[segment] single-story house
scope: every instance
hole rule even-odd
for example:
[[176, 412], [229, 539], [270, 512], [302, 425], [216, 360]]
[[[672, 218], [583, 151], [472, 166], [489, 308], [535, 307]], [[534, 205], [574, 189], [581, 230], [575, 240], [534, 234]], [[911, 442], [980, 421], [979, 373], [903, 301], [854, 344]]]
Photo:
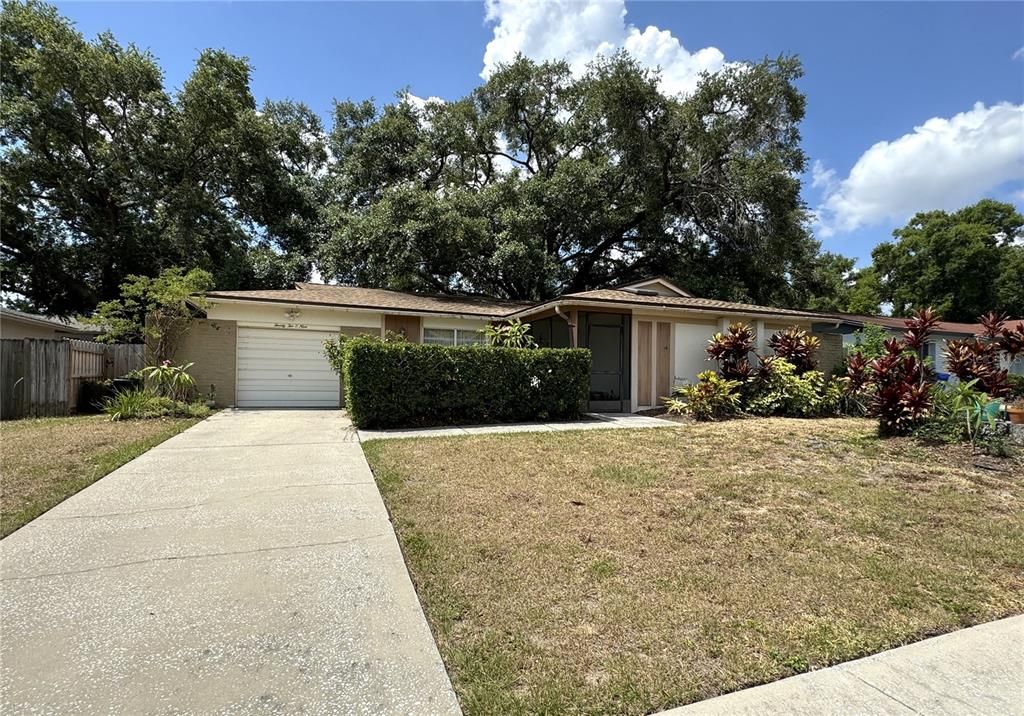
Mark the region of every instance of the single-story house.
[[306, 283], [284, 290], [218, 291], [207, 292], [204, 317], [196, 320], [174, 357], [176, 361], [194, 363], [191, 371], [202, 393], [214, 392], [217, 405], [245, 407], [338, 407], [342, 400], [339, 380], [324, 358], [323, 341], [338, 335], [399, 333], [412, 342], [445, 345], [469, 345], [483, 343], [486, 324], [518, 318], [528, 323], [540, 346], [590, 348], [593, 358], [590, 401], [591, 410], [632, 412], [652, 408], [678, 384], [695, 381], [699, 373], [712, 367], [704, 353], [709, 337], [736, 321], [748, 322], [757, 332], [756, 351], [766, 354], [769, 335], [792, 325], [815, 331], [823, 341], [818, 360], [826, 373], [843, 358], [841, 321], [826, 314], [698, 298], [661, 277], [613, 288], [578, 292], [535, 304], [498, 300], [485, 297], [427, 295], [379, 289]]
[[[942, 375], [948, 374], [946, 363], [945, 349], [948, 341], [968, 339], [982, 334], [984, 330], [982, 324], [945, 321], [940, 321], [926, 345], [925, 355], [932, 360], [932, 364], [936, 372]], [[848, 346], [853, 344], [855, 340], [853, 332], [867, 324], [876, 325], [884, 329], [893, 337], [901, 337], [906, 329], [905, 323], [907, 319], [888, 316], [877, 316], [835, 313], [830, 314], [843, 321], [844, 344]], [[1012, 362], [1003, 360], [1003, 367], [1008, 369], [1011, 373], [1024, 375], [1024, 356], [1020, 356]], [[1015, 326], [1024, 319], [1011, 319], [1002, 324]]]
[[0, 311], [0, 338], [7, 339], [21, 339], [25, 338], [42, 339], [56, 339], [71, 338], [83, 340], [93, 340], [100, 332], [97, 328], [83, 324], [73, 319], [64, 319], [27, 313], [4, 307]]

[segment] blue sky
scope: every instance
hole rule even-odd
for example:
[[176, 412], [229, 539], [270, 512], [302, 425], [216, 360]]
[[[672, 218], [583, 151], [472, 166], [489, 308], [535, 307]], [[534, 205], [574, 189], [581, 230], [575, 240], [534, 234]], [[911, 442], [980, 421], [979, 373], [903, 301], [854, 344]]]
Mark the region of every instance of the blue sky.
[[1024, 206], [1024, 3], [632, 2], [609, 1], [516, 3], [511, 0], [493, 0], [488, 4], [463, 2], [371, 3], [58, 3], [59, 9], [89, 37], [110, 28], [119, 40], [150, 49], [164, 68], [169, 87], [177, 87], [188, 75], [199, 50], [214, 46], [251, 58], [255, 96], [303, 100], [328, 119], [332, 98], [388, 100], [404, 86], [420, 97], [458, 98], [480, 83], [487, 51], [490, 64], [518, 50], [535, 57], [562, 56], [577, 64], [589, 59], [600, 45], [631, 48], [648, 64], [665, 67], [670, 89], [684, 91], [700, 68], [713, 70], [723, 63], [787, 54], [799, 54], [807, 75], [799, 82], [809, 101], [802, 142], [810, 160], [803, 197], [821, 216], [814, 229], [826, 248], [869, 261], [870, 249], [917, 210], [955, 208], [988, 195]]

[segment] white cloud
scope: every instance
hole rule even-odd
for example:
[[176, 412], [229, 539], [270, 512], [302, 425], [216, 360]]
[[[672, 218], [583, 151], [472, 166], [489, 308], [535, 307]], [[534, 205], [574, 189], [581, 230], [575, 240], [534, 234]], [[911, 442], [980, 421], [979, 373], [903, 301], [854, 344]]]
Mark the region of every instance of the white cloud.
[[710, 47], [691, 53], [669, 31], [650, 26], [642, 30], [626, 22], [625, 0], [486, 0], [486, 21], [494, 24], [493, 35], [484, 52], [482, 77], [488, 78], [500, 63], [512, 62], [518, 52], [535, 60], [564, 59], [578, 75], [594, 57], [624, 49], [634, 56], [644, 67], [662, 69], [661, 90], [671, 94], [692, 92], [702, 72], [716, 72], [725, 65], [724, 55], [716, 48]]
[[420, 97], [408, 91], [404, 91], [401, 96], [403, 100], [409, 103], [417, 110], [422, 113], [426, 109], [428, 105], [439, 104], [445, 104], [445, 100], [436, 96], [431, 96], [427, 98]]
[[876, 143], [861, 155], [846, 178], [836, 181], [834, 173], [817, 162], [812, 169], [812, 186], [823, 188], [823, 200], [818, 208], [819, 233], [824, 236], [886, 221], [904, 221], [916, 212], [934, 209], [956, 209], [980, 199], [985, 193], [1007, 182], [1024, 178], [1024, 105], [1002, 103], [989, 107], [977, 102], [972, 109], [949, 118], [934, 117], [898, 139]]
[[1011, 60], [1013, 61], [1021, 59], [1024, 59], [1024, 45], [1022, 47], [1016, 50], [1011, 56]]
[[834, 169], [827, 168], [820, 160], [814, 160], [812, 167], [812, 187], [817, 188], [821, 188], [828, 192], [834, 190], [836, 183], [836, 173]]

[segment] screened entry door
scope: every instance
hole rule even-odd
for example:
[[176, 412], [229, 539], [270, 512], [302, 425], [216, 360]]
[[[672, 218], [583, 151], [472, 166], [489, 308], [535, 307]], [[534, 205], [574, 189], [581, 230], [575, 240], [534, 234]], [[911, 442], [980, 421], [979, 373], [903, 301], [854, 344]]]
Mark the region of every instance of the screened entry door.
[[629, 412], [629, 316], [622, 314], [583, 313], [581, 317], [586, 347], [592, 351], [592, 362], [589, 407], [591, 411], [604, 412]]

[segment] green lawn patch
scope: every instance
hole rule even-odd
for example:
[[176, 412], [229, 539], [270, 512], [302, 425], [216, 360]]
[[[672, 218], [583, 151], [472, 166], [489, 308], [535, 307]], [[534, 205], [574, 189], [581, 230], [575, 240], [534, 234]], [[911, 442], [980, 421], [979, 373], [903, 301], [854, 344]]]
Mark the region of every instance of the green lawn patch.
[[531, 713], [644, 714], [866, 655], [936, 634], [1024, 611], [1024, 461], [977, 456], [962, 447], [926, 447], [907, 439], [879, 440], [871, 420], [754, 419], [657, 430], [536, 433], [368, 442], [364, 446], [392, 515], [409, 568], [466, 714]]
[[3, 470], [0, 485], [0, 537], [6, 536], [83, 488], [158, 444], [196, 423], [197, 419], [174, 419], [168, 418], [111, 422], [106, 416], [84, 415], [68, 417], [21, 420], [0, 423], [0, 466]]

